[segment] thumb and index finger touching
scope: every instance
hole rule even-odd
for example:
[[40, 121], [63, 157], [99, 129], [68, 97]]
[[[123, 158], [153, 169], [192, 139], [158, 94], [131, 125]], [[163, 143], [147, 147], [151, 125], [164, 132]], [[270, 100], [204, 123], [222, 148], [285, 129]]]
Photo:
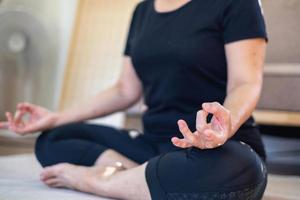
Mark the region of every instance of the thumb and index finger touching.
[[33, 112], [35, 108], [35, 105], [25, 102], [21, 103], [20, 102], [17, 106], [17, 109], [14, 116], [11, 112], [6, 112], [5, 114], [7, 121], [0, 121], [0, 129], [9, 129], [12, 124], [13, 129], [15, 129], [18, 127], [14, 126], [15, 123], [19, 123], [22, 118], [23, 117], [25, 113], [29, 112]]
[[203, 103], [202, 106], [203, 110], [205, 110], [205, 111], [214, 115], [217, 117], [223, 117], [223, 116], [228, 114], [228, 110], [223, 106], [219, 103], [217, 102], [213, 102], [211, 103]]
[[[197, 112], [196, 123], [196, 127], [197, 131], [203, 132], [206, 127], [208, 126], [207, 119], [208, 114], [210, 113], [214, 115], [218, 118], [224, 118], [225, 115], [227, 115], [227, 110], [220, 104], [216, 102], [211, 102], [213, 103], [203, 103], [202, 106], [203, 109]], [[184, 137], [190, 141], [193, 141], [194, 139], [194, 135], [190, 129], [189, 128], [187, 124], [184, 120], [179, 120], [178, 122], [178, 126], [180, 131], [183, 135]]]

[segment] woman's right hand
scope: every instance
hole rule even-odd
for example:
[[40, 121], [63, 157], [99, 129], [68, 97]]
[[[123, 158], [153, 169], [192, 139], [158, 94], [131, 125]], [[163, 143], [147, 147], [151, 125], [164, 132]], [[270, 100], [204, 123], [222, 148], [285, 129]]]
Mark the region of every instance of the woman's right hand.
[[13, 114], [9, 112], [6, 112], [7, 121], [3, 122], [0, 122], [0, 129], [8, 129], [20, 135], [25, 135], [53, 128], [56, 126], [58, 119], [58, 114], [50, 111], [40, 106], [35, 105], [28, 103], [21, 103], [17, 105], [17, 109], [15, 114], [13, 117]]

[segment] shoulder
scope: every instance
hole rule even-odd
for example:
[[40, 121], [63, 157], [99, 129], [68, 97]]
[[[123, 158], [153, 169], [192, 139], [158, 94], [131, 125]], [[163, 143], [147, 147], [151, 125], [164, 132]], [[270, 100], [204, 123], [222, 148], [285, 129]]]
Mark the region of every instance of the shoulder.
[[144, 18], [146, 14], [151, 7], [150, 6], [152, 5], [151, 2], [152, 1], [154, 0], [143, 0], [141, 1], [140, 2], [136, 4], [135, 9], [134, 7], [133, 18], [131, 18], [135, 21], [139, 21]]
[[261, 3], [261, 0], [224, 0], [222, 7], [223, 7], [221, 13], [223, 18], [224, 17], [228, 16], [237, 17], [248, 17], [253, 18], [262, 17], [263, 15], [263, 11]]
[[236, 8], [260, 8], [261, 6], [261, 0], [224, 0], [224, 7], [227, 8], [233, 8], [231, 7]]
[[141, 1], [137, 4], [135, 8], [135, 12], [140, 12], [144, 11], [149, 8], [150, 4], [151, 6], [151, 1], [154, 1], [152, 0], [143, 0]]

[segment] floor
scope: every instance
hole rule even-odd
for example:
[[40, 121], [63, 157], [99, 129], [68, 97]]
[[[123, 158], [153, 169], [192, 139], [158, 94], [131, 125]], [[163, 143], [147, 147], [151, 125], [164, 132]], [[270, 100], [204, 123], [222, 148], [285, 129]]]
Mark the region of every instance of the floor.
[[[31, 136], [21, 137], [11, 133], [1, 131], [0, 134], [0, 200], [15, 200], [20, 199], [24, 200], [35, 199], [39, 199], [40, 195], [47, 195], [51, 194], [51, 198], [55, 197], [55, 199], [77, 199], [76, 198], [90, 200], [96, 199], [93, 196], [75, 193], [71, 191], [57, 190], [51, 190], [40, 183], [36, 177], [38, 177], [37, 173], [41, 170], [33, 155], [34, 150], [33, 148], [36, 135]], [[287, 176], [269, 175], [269, 180], [267, 189], [265, 193], [264, 200], [300, 200], [300, 176]], [[35, 173], [26, 175], [34, 178], [27, 180], [26, 178], [22, 179], [22, 176], [27, 173], [22, 173], [22, 169], [18, 168], [18, 163], [22, 163], [22, 168], [30, 168]], [[126, 126], [130, 128], [139, 126], [137, 122], [129, 119]], [[23, 191], [32, 191], [32, 194], [25, 195], [20, 195], [18, 194]], [[27, 184], [29, 184], [29, 186], [23, 184], [25, 179]], [[10, 189], [14, 188], [15, 192]], [[35, 198], [31, 195], [34, 194]]]

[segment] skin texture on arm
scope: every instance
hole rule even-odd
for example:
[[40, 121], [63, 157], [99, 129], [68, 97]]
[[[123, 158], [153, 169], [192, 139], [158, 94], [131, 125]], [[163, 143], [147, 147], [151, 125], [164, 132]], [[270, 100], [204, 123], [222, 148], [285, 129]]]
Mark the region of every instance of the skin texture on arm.
[[223, 105], [230, 111], [231, 115], [231, 127], [230, 138], [238, 129], [251, 115], [255, 108], [260, 96], [263, 80], [263, 67], [265, 58], [266, 46], [266, 41], [263, 39], [251, 39], [232, 43], [225, 45], [226, 54], [228, 66], [228, 75], [227, 96]]
[[[263, 73], [263, 69], [266, 47], [266, 41], [263, 39], [249, 39], [231, 43], [225, 45], [226, 54], [228, 66], [228, 73], [227, 94], [223, 106], [216, 102], [210, 102], [202, 104], [202, 110], [198, 111], [196, 121], [196, 130], [193, 134], [184, 120], [179, 120], [178, 123], [179, 129], [184, 137], [182, 140], [176, 137], [172, 138], [173, 145], [183, 148], [194, 146], [202, 149], [215, 148], [225, 143], [228, 139], [234, 135], [239, 128], [251, 115], [258, 101], [260, 94], [262, 85]], [[209, 113], [213, 114], [211, 122], [207, 124], [206, 120]]]
[[[103, 116], [128, 108], [130, 106], [140, 99], [142, 91], [140, 82], [133, 68], [130, 57], [125, 57], [123, 63], [123, 70], [117, 83], [113, 86], [104, 91], [100, 92], [91, 99], [79, 105], [65, 111], [59, 112], [52, 112], [42, 107], [27, 103], [19, 103], [15, 115], [9, 112], [6, 113], [7, 118], [7, 122], [0, 122], [0, 129], [8, 129], [19, 134], [23, 135], [49, 129], [68, 123], [78, 122]], [[26, 114], [29, 115], [29, 120], [22, 120]]]

